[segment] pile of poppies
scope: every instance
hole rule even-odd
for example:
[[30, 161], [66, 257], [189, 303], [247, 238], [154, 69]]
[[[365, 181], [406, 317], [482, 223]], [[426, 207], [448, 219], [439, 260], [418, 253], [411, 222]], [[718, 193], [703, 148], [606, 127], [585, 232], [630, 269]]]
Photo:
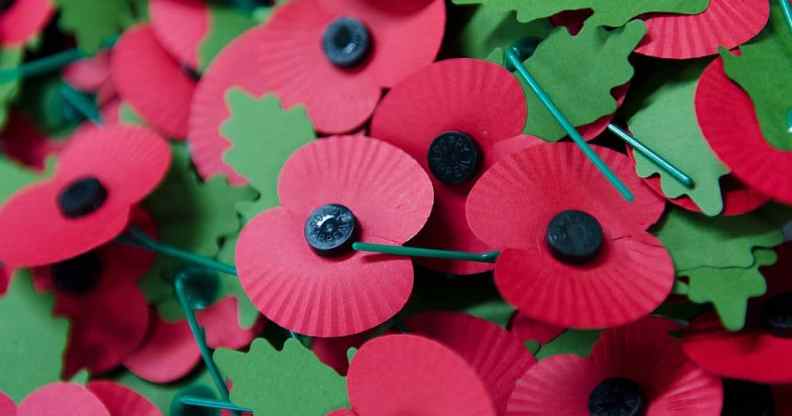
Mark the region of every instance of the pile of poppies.
[[792, 1], [778, 0], [532, 0], [11, 0], [0, 2], [0, 380], [0, 414], [24, 416], [293, 415], [374, 416], [528, 416], [792, 415], [792, 241], [792, 51]]

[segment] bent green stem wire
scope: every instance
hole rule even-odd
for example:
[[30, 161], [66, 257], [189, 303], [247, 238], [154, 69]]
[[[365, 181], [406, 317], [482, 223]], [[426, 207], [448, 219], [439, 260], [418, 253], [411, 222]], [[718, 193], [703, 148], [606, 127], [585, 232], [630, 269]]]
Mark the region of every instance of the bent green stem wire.
[[90, 120], [94, 125], [102, 125], [102, 118], [94, 102], [93, 102], [67, 84], [62, 84], [58, 91], [66, 102], [80, 112], [86, 119]]
[[785, 19], [790, 30], [791, 32], [792, 30], [792, 5], [790, 5], [789, 0], [779, 0], [779, 2], [782, 8], [785, 18]]
[[632, 193], [626, 186], [588, 144], [562, 112], [558, 108], [525, 67], [519, 58], [519, 50], [515, 47], [509, 47], [506, 52], [506, 63], [514, 67], [522, 80], [527, 83], [542, 103], [556, 120], [594, 165], [619, 192], [627, 202], [631, 202], [635, 199]]
[[[73, 48], [34, 61], [28, 62], [12, 68], [0, 69], [0, 83], [4, 83], [12, 81], [16, 79], [40, 75], [55, 71], [65, 66], [78, 60], [92, 56], [84, 53], [83, 51], [77, 48]], [[115, 36], [101, 43], [100, 50], [110, 48], [114, 45], [119, 37]]]
[[218, 409], [225, 410], [248, 413], [253, 413], [252, 409], [247, 408], [225, 401], [213, 400], [204, 398], [188, 396], [184, 396], [178, 399], [183, 405], [191, 406]]
[[359, 251], [372, 252], [399, 256], [416, 257], [424, 257], [440, 259], [481, 262], [484, 263], [494, 263], [499, 255], [498, 251], [480, 253], [476, 253], [457, 251], [409, 247], [397, 245], [376, 244], [359, 242], [355, 242], [352, 246], [354, 250]]

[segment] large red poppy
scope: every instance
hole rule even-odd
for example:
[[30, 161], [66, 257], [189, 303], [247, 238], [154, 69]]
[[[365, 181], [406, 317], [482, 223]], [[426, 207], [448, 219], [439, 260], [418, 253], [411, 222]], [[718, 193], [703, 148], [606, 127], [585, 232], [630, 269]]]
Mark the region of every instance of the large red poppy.
[[36, 266], [49, 264], [75, 257], [108, 242], [120, 234], [128, 223], [132, 207], [154, 189], [167, 172], [170, 160], [170, 150], [166, 142], [156, 134], [143, 128], [115, 125], [81, 129], [72, 138], [68, 147], [62, 151], [54, 178], [24, 188], [18, 192], [0, 208], [0, 226], [4, 231], [0, 243], [0, 260], [10, 266]]
[[[357, 236], [350, 235], [343, 241], [352, 243], [352, 238], [371, 243], [401, 244], [413, 237], [424, 225], [432, 208], [433, 196], [431, 182], [415, 160], [397, 148], [384, 142], [361, 136], [346, 136], [323, 139], [303, 146], [290, 157], [281, 170], [278, 191], [282, 206], [262, 212], [242, 229], [237, 247], [236, 260], [242, 286], [252, 301], [266, 317], [283, 327], [301, 334], [324, 337], [344, 336], [361, 332], [383, 323], [403, 307], [412, 290], [413, 266], [409, 259], [370, 253], [343, 251], [332, 256], [319, 255], [308, 243], [304, 230], [314, 224], [315, 210], [332, 205], [350, 210]], [[324, 228], [323, 214], [315, 220], [319, 231], [334, 235], [334, 231]], [[341, 229], [345, 225], [332, 219], [326, 226]]]
[[153, 30], [165, 49], [182, 63], [192, 68], [199, 68], [199, 47], [210, 29], [210, 19], [209, 8], [205, 0], [150, 0], [149, 5], [149, 13]]
[[[396, 2], [384, 0], [296, 0], [279, 7], [266, 24], [248, 31], [223, 50], [206, 71], [196, 92], [190, 123], [190, 139], [199, 171], [204, 178], [220, 173], [228, 174], [236, 182], [241, 180], [222, 160], [222, 154], [229, 144], [219, 133], [219, 127], [230, 115], [224, 100], [226, 91], [233, 86], [240, 87], [257, 96], [272, 92], [280, 98], [285, 109], [303, 103], [316, 129], [325, 133], [345, 133], [356, 129], [369, 118], [380, 98], [382, 88], [391, 87], [410, 74], [433, 61], [440, 47], [445, 24], [445, 6], [443, 0], [404, 0]], [[351, 17], [367, 29], [373, 47], [365, 60], [354, 68], [340, 68], [330, 62], [323, 49], [323, 33], [344, 17]]]
[[621, 325], [634, 321], [654, 310], [669, 294], [674, 281], [673, 262], [660, 241], [644, 231], [659, 219], [665, 204], [633, 174], [630, 161], [626, 156], [610, 150], [597, 148], [596, 152], [627, 185], [636, 197], [633, 203], [626, 202], [573, 143], [559, 143], [534, 146], [505, 158], [485, 173], [472, 189], [467, 201], [467, 218], [473, 232], [481, 239], [501, 251], [495, 266], [495, 283], [505, 299], [530, 318], [561, 327], [598, 328]]
[[[492, 148], [499, 143], [521, 134], [526, 120], [526, 108], [524, 94], [518, 81], [508, 71], [490, 62], [466, 58], [442, 61], [431, 65], [411, 75], [392, 89], [376, 110], [371, 125], [372, 136], [396, 145], [417, 160], [430, 176], [434, 185], [436, 204], [427, 226], [411, 243], [418, 246], [475, 252], [490, 250], [489, 246], [478, 239], [469, 228], [464, 218], [465, 199], [477, 176], [496, 161]], [[484, 263], [419, 259], [421, 263], [433, 269], [456, 274], [472, 274], [492, 270], [492, 265]], [[475, 159], [462, 155], [460, 145], [435, 146], [454, 132], [463, 133], [475, 148]], [[453, 169], [471, 170], [462, 181], [440, 177], [432, 170], [441, 164]], [[446, 157], [440, 156], [441, 161], [430, 155], [430, 148], [441, 149]]]
[[709, 315], [700, 318], [692, 324], [684, 339], [684, 350], [688, 357], [704, 369], [720, 376], [764, 383], [779, 384], [792, 383], [792, 364], [788, 358], [792, 350], [792, 341], [787, 334], [773, 330], [769, 321], [779, 314], [783, 317], [792, 294], [792, 282], [789, 277], [792, 273], [792, 244], [787, 243], [777, 249], [779, 260], [775, 265], [761, 269], [767, 283], [767, 293], [761, 297], [749, 301], [745, 329], [739, 332], [729, 332], [723, 329], [715, 316]]
[[52, 0], [15, 0], [7, 9], [0, 12], [0, 46], [5, 48], [12, 47], [19, 47], [31, 40], [41, 32], [55, 13], [55, 8]]
[[553, 340], [562, 334], [565, 330], [565, 328], [552, 325], [533, 319], [517, 311], [508, 323], [509, 331], [516, 336], [522, 341], [533, 341], [543, 345]]
[[12, 400], [0, 392], [0, 414], [7, 416], [61, 416], [66, 410], [70, 414], [85, 416], [162, 416], [161, 412], [150, 401], [131, 389], [116, 383], [108, 381], [93, 381], [84, 386], [73, 383], [53, 383], [41, 387], [27, 396], [18, 407]]
[[[549, 357], [530, 368], [518, 381], [514, 392], [509, 401], [507, 414], [511, 416], [551, 415], [564, 416], [589, 416], [591, 408], [599, 409], [600, 414], [639, 414], [649, 416], [689, 415], [706, 416], [720, 416], [723, 398], [723, 390], [720, 380], [694, 365], [685, 357], [677, 340], [668, 334], [678, 327], [673, 322], [654, 318], [647, 318], [634, 324], [605, 331], [595, 345], [589, 359], [570, 354]], [[631, 411], [638, 407], [643, 411]]]

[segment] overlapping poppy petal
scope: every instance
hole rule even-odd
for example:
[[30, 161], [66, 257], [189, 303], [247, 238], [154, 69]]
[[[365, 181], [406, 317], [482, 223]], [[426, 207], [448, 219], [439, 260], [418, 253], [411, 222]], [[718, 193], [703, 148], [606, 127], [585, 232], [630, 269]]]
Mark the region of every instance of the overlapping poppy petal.
[[158, 39], [166, 50], [180, 62], [192, 68], [199, 68], [199, 47], [202, 41], [209, 31], [210, 21], [209, 8], [205, 0], [153, 0], [148, 3], [152, 27]]
[[[399, 147], [416, 159], [431, 177], [436, 197], [436, 205], [428, 224], [412, 243], [418, 246], [475, 252], [488, 250], [489, 246], [475, 236], [464, 219], [464, 209], [466, 197], [476, 178], [496, 161], [492, 148], [497, 144], [521, 134], [524, 127], [527, 113], [523, 92], [518, 82], [508, 71], [490, 62], [466, 58], [442, 61], [431, 65], [413, 74], [392, 89], [375, 112], [371, 128], [373, 136]], [[433, 269], [458, 274], [472, 274], [490, 270], [492, 266], [485, 263], [431, 260], [420, 260], [422, 264]]]
[[147, 399], [130, 388], [114, 382], [99, 380], [88, 383], [86, 387], [92, 393], [101, 401], [108, 410], [111, 416], [162, 416], [161, 411]]
[[679, 342], [668, 334], [678, 327], [672, 322], [654, 318], [647, 318], [630, 325], [605, 331], [597, 342], [589, 359], [569, 354], [550, 357], [529, 368], [517, 382], [517, 386], [509, 401], [507, 415], [514, 416], [545, 415], [550, 414], [562, 416], [587, 416], [591, 414], [643, 414], [650, 416], [688, 414], [717, 416], [721, 414], [723, 391], [720, 380], [692, 364], [682, 352]]
[[534, 341], [540, 344], [545, 344], [553, 340], [563, 333], [566, 328], [551, 325], [531, 318], [517, 311], [509, 322], [509, 331], [516, 336], [522, 341]]
[[40, 266], [72, 258], [89, 251], [113, 239], [123, 231], [129, 220], [132, 207], [156, 187], [167, 171], [170, 159], [170, 151], [164, 140], [153, 132], [142, 128], [114, 125], [82, 129], [75, 134], [67, 148], [62, 151], [54, 178], [21, 189], [0, 208], [0, 225], [6, 231], [0, 241], [0, 259], [9, 266]]
[[27, 396], [18, 406], [12, 415], [21, 416], [59, 416], [64, 414], [64, 410], [83, 416], [113, 416], [102, 402], [84, 386], [73, 383], [53, 383], [41, 387]]
[[645, 231], [663, 212], [664, 202], [631, 173], [630, 160], [620, 153], [604, 149], [595, 150], [635, 194], [635, 202], [627, 203], [572, 143], [558, 143], [530, 147], [499, 162], [483, 175], [472, 189], [467, 202], [467, 218], [473, 232], [484, 241], [501, 250], [495, 266], [495, 283], [503, 297], [528, 317], [556, 326], [580, 328], [598, 328], [621, 325], [637, 320], [654, 310], [669, 294], [675, 278], [672, 259], [660, 242]]
[[349, 245], [355, 241], [394, 244], [402, 244], [418, 233], [425, 223], [432, 208], [433, 194], [430, 180], [415, 160], [399, 149], [384, 142], [361, 136], [346, 136], [323, 139], [303, 146], [290, 157], [281, 170], [278, 191], [282, 206], [261, 213], [243, 228], [237, 247], [236, 260], [242, 286], [252, 301], [266, 317], [283, 327], [301, 334], [323, 337], [344, 336], [362, 332], [384, 322], [400, 310], [412, 292], [413, 268], [410, 259], [351, 251]]
[[55, 13], [55, 6], [51, 0], [16, 0], [5, 3], [6, 7], [0, 9], [0, 46], [4, 47], [19, 47], [31, 40], [42, 31]]
[[0, 134], [0, 150], [6, 155], [28, 166], [41, 170], [45, 168], [47, 157], [58, 153], [66, 146], [63, 142], [52, 139], [42, 132], [30, 118], [24, 113], [12, 111], [7, 124]]
[[64, 80], [71, 86], [78, 90], [86, 92], [96, 92], [106, 83], [111, 82], [111, 66], [110, 51], [100, 51], [94, 56], [85, 58], [71, 64], [64, 69], [63, 74]]
[[193, 102], [189, 138], [196, 155], [196, 163], [201, 174], [206, 177], [222, 172], [228, 174], [233, 171], [222, 162], [222, 153], [230, 144], [218, 134], [219, 125], [228, 118], [229, 113], [224, 100], [226, 91], [233, 86], [241, 87], [253, 95], [276, 94], [286, 109], [303, 103], [316, 129], [327, 134], [346, 133], [359, 128], [371, 115], [380, 98], [382, 88], [392, 87], [403, 78], [433, 61], [440, 47], [445, 21], [445, 6], [442, 0], [414, 0], [395, 2], [380, 0], [300, 0], [289, 2], [276, 10], [266, 24], [250, 30], [231, 43], [211, 64], [200, 83]]

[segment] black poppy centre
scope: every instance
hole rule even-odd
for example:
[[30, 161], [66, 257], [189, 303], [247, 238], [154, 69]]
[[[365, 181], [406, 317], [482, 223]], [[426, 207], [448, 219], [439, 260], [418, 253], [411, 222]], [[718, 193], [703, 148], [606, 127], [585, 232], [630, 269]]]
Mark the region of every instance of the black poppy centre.
[[448, 131], [435, 138], [429, 147], [427, 156], [429, 169], [435, 178], [446, 185], [459, 185], [472, 180], [476, 175], [482, 158], [479, 146], [471, 136], [463, 132], [457, 131]]
[[352, 68], [362, 63], [370, 53], [372, 46], [372, 38], [368, 29], [364, 23], [357, 19], [349, 17], [340, 17], [329, 24], [325, 30], [322, 39], [322, 48], [327, 59], [335, 66], [341, 68]]
[[324, 256], [333, 256], [349, 250], [357, 235], [359, 226], [356, 218], [350, 209], [343, 205], [337, 204], [326, 204], [314, 210], [309, 216], [305, 223], [304, 234], [307, 244], [318, 254]]
[[548, 225], [546, 235], [546, 242], [552, 254], [560, 261], [571, 264], [583, 264], [595, 259], [601, 250], [604, 242], [603, 230], [598, 220], [586, 212], [574, 210], [565, 210], [554, 216]]
[[4, 12], [8, 10], [15, 4], [16, 0], [0, 0], [0, 13]]
[[589, 414], [592, 416], [639, 416], [643, 414], [645, 404], [645, 400], [641, 391], [639, 384], [629, 379], [623, 378], [610, 378], [603, 381], [594, 388], [590, 394], [588, 404]]
[[70, 219], [80, 218], [88, 215], [96, 211], [103, 206], [107, 199], [108, 195], [108, 191], [104, 185], [95, 177], [89, 176], [74, 180], [64, 187], [57, 196], [57, 204], [60, 211], [63, 216]]
[[75, 295], [86, 294], [98, 286], [102, 272], [102, 262], [100, 256], [94, 252], [90, 252], [55, 264], [50, 268], [55, 289], [58, 291]]
[[761, 317], [763, 326], [776, 336], [788, 338], [792, 336], [792, 292], [788, 292], [772, 296], [763, 306], [761, 312]]

